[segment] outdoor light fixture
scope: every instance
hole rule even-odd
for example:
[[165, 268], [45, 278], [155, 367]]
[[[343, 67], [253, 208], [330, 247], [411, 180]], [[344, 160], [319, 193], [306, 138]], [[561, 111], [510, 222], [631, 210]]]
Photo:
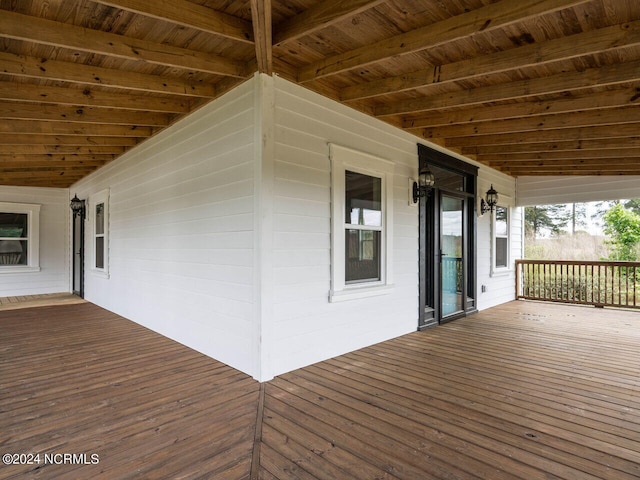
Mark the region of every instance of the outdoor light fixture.
[[432, 172], [428, 168], [426, 165], [420, 171], [417, 182], [413, 182], [413, 202], [417, 203], [421, 197], [427, 198], [435, 182], [435, 178]]
[[84, 215], [85, 207], [85, 201], [78, 198], [76, 194], [70, 203], [70, 207], [72, 211], [74, 216], [79, 215], [83, 216]]
[[483, 215], [489, 211], [493, 211], [498, 201], [498, 192], [494, 188], [492, 183], [490, 189], [486, 193], [486, 200], [481, 198], [481, 214]]

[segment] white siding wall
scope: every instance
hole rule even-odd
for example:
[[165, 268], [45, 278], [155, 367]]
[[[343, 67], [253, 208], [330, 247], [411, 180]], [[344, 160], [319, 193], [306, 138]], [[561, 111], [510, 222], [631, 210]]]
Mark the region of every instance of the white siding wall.
[[540, 205], [559, 203], [569, 203], [624, 199], [640, 197], [640, 176], [543, 176], [541, 177], [518, 177], [517, 182], [517, 205], [523, 206]]
[[[111, 164], [73, 186], [71, 191], [81, 198], [89, 198], [89, 209], [93, 208], [91, 195], [109, 189], [109, 278], [104, 278], [88, 270], [86, 274], [86, 299], [246, 372], [253, 373], [255, 368], [254, 261], [254, 184], [256, 165], [255, 136], [255, 82], [249, 81], [152, 138]], [[87, 262], [92, 260], [92, 225], [87, 223]]]
[[[488, 212], [477, 218], [477, 249], [478, 268], [477, 272], [478, 298], [478, 308], [482, 310], [515, 299], [515, 266], [514, 261], [522, 257], [523, 227], [522, 208], [516, 206], [515, 200], [516, 194], [516, 184], [515, 179], [492, 169], [482, 168], [479, 170], [478, 185], [478, 213], [480, 208], [480, 200], [492, 184], [499, 195], [499, 205], [509, 207], [510, 223], [510, 242], [511, 246], [509, 261], [510, 268], [506, 271], [492, 272], [492, 214]], [[482, 292], [482, 285], [486, 286], [486, 291]]]
[[0, 186], [0, 202], [36, 204], [41, 205], [40, 214], [40, 238], [39, 242], [40, 256], [40, 271], [25, 273], [0, 273], [0, 296], [12, 296], [66, 292], [70, 292], [70, 267], [69, 246], [70, 236], [68, 232], [70, 227], [69, 191], [64, 189]]
[[[418, 208], [408, 206], [408, 178], [417, 174], [417, 145], [414, 137], [276, 77], [276, 139], [274, 168], [275, 174], [273, 208], [274, 251], [273, 320], [269, 336], [272, 340], [269, 350], [270, 375], [274, 375], [415, 330], [417, 326], [418, 298]], [[328, 142], [330, 142], [395, 162], [393, 237], [393, 264], [395, 289], [391, 294], [337, 303], [329, 303], [330, 277], [331, 218], [330, 191], [331, 177]]]

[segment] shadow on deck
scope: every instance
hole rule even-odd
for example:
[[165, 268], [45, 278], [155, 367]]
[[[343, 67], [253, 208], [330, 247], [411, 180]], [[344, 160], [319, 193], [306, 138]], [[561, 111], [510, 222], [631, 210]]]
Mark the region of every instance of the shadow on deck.
[[[40, 454], [39, 463], [0, 466], [0, 478], [76, 479], [203, 478], [228, 479], [545, 479], [636, 479], [640, 477], [640, 314], [629, 312], [515, 301], [430, 330], [411, 334], [277, 377], [262, 385], [233, 369], [89, 303], [0, 312], [0, 454]], [[58, 454], [87, 454], [72, 459]]]

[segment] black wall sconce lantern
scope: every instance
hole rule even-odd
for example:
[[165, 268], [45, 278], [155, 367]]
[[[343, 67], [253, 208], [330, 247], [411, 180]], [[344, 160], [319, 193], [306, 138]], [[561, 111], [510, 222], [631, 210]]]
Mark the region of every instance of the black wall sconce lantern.
[[490, 189], [486, 193], [486, 200], [481, 198], [481, 214], [483, 215], [489, 211], [493, 211], [498, 202], [499, 197], [497, 192], [494, 188], [492, 183]]
[[79, 215], [84, 218], [85, 210], [85, 201], [78, 198], [76, 194], [70, 203], [70, 207], [73, 213], [74, 217], [78, 215]]
[[417, 182], [413, 182], [413, 202], [417, 203], [421, 197], [427, 199], [432, 189], [435, 182], [435, 178], [432, 172], [428, 168], [426, 165], [420, 171]]

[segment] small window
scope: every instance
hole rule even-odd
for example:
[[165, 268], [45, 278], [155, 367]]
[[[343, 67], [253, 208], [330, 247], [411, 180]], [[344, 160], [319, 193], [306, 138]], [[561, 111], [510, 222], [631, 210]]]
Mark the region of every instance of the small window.
[[109, 191], [103, 191], [96, 195], [91, 200], [91, 204], [93, 205], [91, 218], [93, 225], [93, 270], [100, 274], [108, 275], [108, 224], [109, 220], [108, 215], [109, 210], [108, 205]]
[[345, 203], [346, 207], [345, 228], [345, 282], [349, 284], [381, 280], [381, 260], [382, 206], [382, 178], [363, 174], [347, 170], [345, 174]]
[[393, 163], [361, 152], [331, 144], [332, 173], [332, 248], [331, 261], [332, 283], [329, 298], [333, 302], [388, 293], [392, 287], [392, 207]]
[[15, 204], [1, 202], [0, 207], [0, 272], [14, 272], [39, 271], [39, 217], [40, 205], [26, 204]]
[[496, 206], [494, 214], [494, 270], [507, 269], [509, 266], [509, 212], [507, 207]]

